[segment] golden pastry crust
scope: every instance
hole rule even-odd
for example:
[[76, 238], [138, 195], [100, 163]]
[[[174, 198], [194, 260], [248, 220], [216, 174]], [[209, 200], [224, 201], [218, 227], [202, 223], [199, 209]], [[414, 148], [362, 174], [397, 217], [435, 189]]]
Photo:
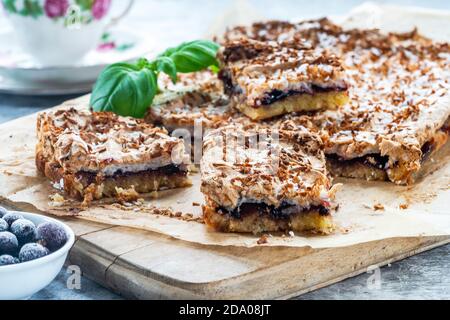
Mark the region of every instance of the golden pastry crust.
[[[36, 148], [36, 163], [38, 170], [49, 178], [55, 185], [73, 197], [81, 198], [88, 204], [91, 200], [113, 195], [116, 187], [127, 188], [133, 186], [136, 191], [143, 193], [176, 186], [185, 186], [189, 184], [187, 165], [189, 158], [184, 152], [184, 144], [182, 140], [170, 137], [164, 129], [155, 128], [137, 119], [122, 117], [107, 112], [95, 113], [80, 111], [73, 108], [38, 114], [37, 129], [38, 142]], [[167, 183], [164, 177], [176, 175], [180, 178], [177, 183]]]
[[251, 107], [244, 103], [240, 103], [239, 98], [235, 96], [234, 99], [234, 107], [240, 111], [252, 120], [257, 121], [273, 118], [284, 114], [301, 112], [302, 113], [313, 111], [328, 109], [335, 109], [344, 104], [348, 101], [348, 96], [346, 92], [323, 92], [325, 93], [305, 94], [297, 94], [272, 103], [268, 105], [261, 106], [257, 108]]
[[[334, 55], [329, 54], [324, 50], [315, 50], [296, 39], [283, 42], [262, 42], [246, 39], [236, 41], [225, 42], [223, 50], [219, 54], [222, 66], [220, 77], [224, 82], [226, 91], [232, 98], [233, 105], [253, 119], [261, 119], [268, 118], [289, 112], [316, 110], [327, 108], [335, 108], [348, 101], [345, 93], [347, 86], [342, 66], [338, 58]], [[329, 99], [332, 94], [340, 94], [340, 99]], [[256, 113], [250, 112], [251, 108], [258, 109]], [[309, 98], [306, 103], [301, 103], [305, 98]]]
[[433, 140], [450, 116], [450, 47], [448, 43], [435, 43], [419, 35], [416, 30], [403, 34], [383, 34], [376, 30], [345, 30], [326, 19], [297, 23], [279, 22], [259, 23], [247, 28], [239, 27], [229, 31], [224, 38], [229, 41], [246, 37], [260, 41], [293, 39], [300, 36], [313, 47], [327, 49], [340, 57], [348, 76], [350, 102], [341, 108], [318, 113], [310, 117], [322, 134], [325, 144], [325, 152], [346, 161], [374, 154], [388, 157], [385, 169], [388, 179], [399, 184], [412, 183], [414, 175], [420, 170], [424, 145]]

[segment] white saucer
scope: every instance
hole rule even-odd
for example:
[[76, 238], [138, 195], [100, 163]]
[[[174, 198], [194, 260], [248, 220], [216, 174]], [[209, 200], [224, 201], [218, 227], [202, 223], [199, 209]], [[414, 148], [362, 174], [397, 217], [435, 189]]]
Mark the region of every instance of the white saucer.
[[74, 83], [60, 84], [54, 83], [49, 85], [41, 82], [18, 81], [10, 78], [5, 78], [0, 75], [0, 93], [14, 94], [21, 95], [34, 95], [38, 96], [45, 95], [59, 95], [78, 94], [87, 93], [91, 91], [94, 83], [94, 81], [83, 83]]
[[122, 28], [109, 30], [99, 42], [98, 48], [90, 52], [80, 61], [74, 65], [68, 66], [42, 66], [35, 62], [30, 56], [23, 52], [16, 41], [12, 29], [0, 30], [0, 74], [0, 92], [6, 92], [20, 94], [43, 94], [47, 95], [77, 93], [84, 93], [91, 89], [97, 77], [104, 67], [110, 64], [121, 61], [131, 61], [143, 56], [151, 55], [153, 46], [150, 41], [143, 36], [131, 30]]

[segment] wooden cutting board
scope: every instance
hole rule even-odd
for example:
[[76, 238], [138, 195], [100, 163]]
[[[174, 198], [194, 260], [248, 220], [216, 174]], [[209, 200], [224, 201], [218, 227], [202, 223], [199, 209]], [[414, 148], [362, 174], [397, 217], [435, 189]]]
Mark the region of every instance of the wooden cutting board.
[[[394, 238], [339, 248], [321, 249], [286, 247], [268, 247], [262, 246], [250, 248], [240, 247], [203, 245], [175, 239], [158, 233], [123, 227], [107, 225], [74, 218], [59, 218], [70, 226], [77, 234], [77, 240], [71, 251], [68, 263], [79, 266], [85, 276], [128, 298], [149, 299], [198, 299], [242, 299], [289, 298], [320, 288], [367, 271], [375, 265], [381, 266], [450, 242], [450, 236]], [[14, 140], [14, 135], [10, 132], [12, 127], [26, 126], [31, 117], [18, 119], [12, 123], [0, 125], [0, 134]], [[41, 213], [30, 204], [13, 202], [0, 198], [1, 204], [14, 209]], [[0, 178], [0, 188], [14, 189], [13, 185], [6, 186], [5, 179]]]
[[[449, 243], [449, 237], [404, 238], [390, 239], [341, 248], [315, 250], [306, 248], [256, 247], [252, 248], [236, 247], [213, 247], [186, 242], [143, 230], [105, 225], [72, 218], [59, 218], [75, 231], [77, 239], [70, 253], [68, 264], [79, 266], [85, 276], [127, 298], [136, 299], [282, 299], [294, 297], [368, 271], [376, 265], [380, 267], [433, 248]], [[13, 208], [35, 212], [31, 206], [16, 204]], [[10, 208], [12, 203], [6, 203]]]
[[[68, 264], [79, 266], [85, 276], [127, 298], [136, 299], [282, 299], [294, 297], [368, 271], [376, 265], [380, 267], [433, 248], [449, 243], [450, 237], [402, 238], [390, 239], [341, 248], [315, 250], [306, 248], [256, 247], [252, 248], [236, 247], [215, 247], [196, 244], [174, 239], [148, 231], [105, 225], [72, 218], [57, 218], [69, 225], [76, 233], [77, 239], [70, 253]], [[2, 203], [11, 208], [36, 212], [31, 205]]]

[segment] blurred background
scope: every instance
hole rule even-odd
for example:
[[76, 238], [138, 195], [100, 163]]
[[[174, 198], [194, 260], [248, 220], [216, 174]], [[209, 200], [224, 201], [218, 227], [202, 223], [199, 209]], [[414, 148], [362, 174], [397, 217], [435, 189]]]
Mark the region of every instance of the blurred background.
[[[231, 25], [259, 19], [276, 19], [293, 20], [326, 16], [340, 16], [345, 15], [353, 8], [365, 2], [364, 0], [279, 0], [275, 1], [269, 0], [136, 0], [129, 14], [114, 28], [126, 31], [125, 35], [131, 38], [139, 35], [142, 47], [154, 53], [184, 41], [208, 36], [213, 32], [221, 32], [226, 24]], [[80, 95], [89, 92], [96, 77], [89, 82], [75, 85], [70, 84], [60, 87], [60, 83], [49, 82], [44, 84], [30, 81], [26, 83], [15, 77], [19, 75], [30, 76], [30, 71], [25, 68], [13, 67], [2, 73], [2, 51], [9, 50], [7, 41], [0, 41], [0, 123], [59, 104], [63, 101]], [[392, 4], [425, 7], [433, 9], [439, 9], [450, 10], [450, 1], [440, 0], [394, 0], [390, 1], [372, 1], [377, 4]], [[4, 10], [0, 9], [0, 27], [7, 39], [14, 38], [14, 33], [5, 16]], [[45, 78], [45, 70], [34, 70]], [[134, 55], [139, 55], [143, 48], [135, 49]], [[127, 39], [122, 40], [122, 46], [128, 45]], [[89, 70], [97, 73], [102, 69]], [[69, 74], [74, 74], [72, 70], [68, 70]], [[112, 11], [119, 11], [113, 6]], [[112, 59], [121, 59], [121, 57], [113, 57]], [[105, 64], [112, 62], [108, 60]]]
[[[345, 15], [353, 8], [367, 1], [361, 0], [251, 0], [244, 1], [227, 0], [137, 0], [136, 4], [129, 17], [123, 22], [149, 31], [156, 39], [166, 42], [161, 36], [166, 31], [176, 43], [185, 39], [191, 39], [207, 33], [209, 28], [213, 26], [216, 18], [220, 17], [236, 3], [247, 3], [243, 10], [253, 8], [256, 12], [251, 15], [258, 15], [263, 18], [274, 19], [300, 19], [334, 15]], [[392, 0], [390, 1], [370, 1], [379, 4], [393, 4], [425, 7], [437, 9], [450, 9], [450, 1], [442, 0]], [[181, 24], [183, 28], [175, 28]]]

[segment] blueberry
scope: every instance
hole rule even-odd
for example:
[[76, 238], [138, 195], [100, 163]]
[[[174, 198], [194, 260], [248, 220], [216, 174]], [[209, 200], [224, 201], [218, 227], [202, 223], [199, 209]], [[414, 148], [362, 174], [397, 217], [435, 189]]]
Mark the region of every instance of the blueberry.
[[1, 218], [8, 213], [8, 212], [9, 211], [4, 208], [0, 206], [0, 218]]
[[25, 218], [21, 215], [16, 213], [14, 213], [11, 212], [4, 215], [3, 218], [8, 224], [10, 227], [16, 220], [20, 219], [24, 219]]
[[8, 225], [8, 224], [4, 219], [0, 218], [0, 232], [7, 231], [9, 226]]
[[15, 235], [9, 232], [0, 232], [0, 255], [5, 255], [3, 254], [12, 255], [16, 255], [19, 247], [18, 241]]
[[16, 264], [20, 263], [19, 259], [16, 258], [12, 256], [8, 255], [4, 255], [0, 256], [0, 266], [2, 266]]
[[10, 228], [10, 232], [14, 234], [17, 238], [19, 242], [19, 244], [23, 245], [24, 244], [37, 241], [36, 240], [36, 228], [33, 222], [30, 221], [25, 219], [18, 219], [12, 224]]
[[19, 254], [19, 258], [21, 262], [25, 262], [41, 258], [49, 254], [49, 250], [41, 245], [37, 243], [29, 243], [24, 245], [21, 249]]
[[48, 248], [52, 252], [57, 250], [61, 248], [68, 240], [68, 236], [63, 228], [58, 224], [51, 222], [41, 223], [37, 228], [37, 238], [40, 244]]

